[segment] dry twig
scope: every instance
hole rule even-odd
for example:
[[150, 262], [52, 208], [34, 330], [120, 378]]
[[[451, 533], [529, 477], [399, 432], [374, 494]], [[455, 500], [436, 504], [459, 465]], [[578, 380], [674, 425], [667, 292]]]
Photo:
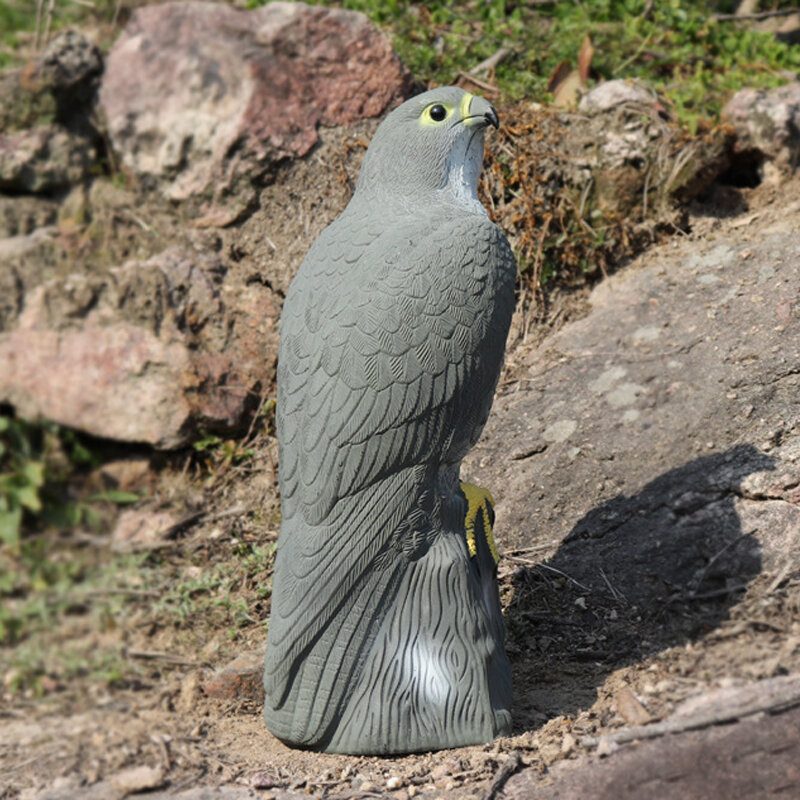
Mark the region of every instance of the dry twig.
[[135, 659], [160, 661], [179, 666], [190, 666], [194, 667], [207, 666], [206, 662], [199, 661], [188, 659], [165, 652], [155, 651], [134, 650], [124, 649], [123, 655]]
[[520, 752], [515, 750], [511, 753], [495, 775], [489, 788], [484, 796], [484, 800], [494, 800], [498, 797], [506, 783], [512, 775], [522, 767], [522, 760]]
[[476, 76], [489, 71], [497, 66], [511, 54], [511, 50], [505, 47], [501, 47], [491, 56], [487, 58], [471, 69], [468, 74], [471, 76]]
[[459, 71], [457, 75], [461, 79], [474, 84], [488, 93], [495, 94], [499, 92], [499, 88], [478, 78], [471, 74], [461, 71]]

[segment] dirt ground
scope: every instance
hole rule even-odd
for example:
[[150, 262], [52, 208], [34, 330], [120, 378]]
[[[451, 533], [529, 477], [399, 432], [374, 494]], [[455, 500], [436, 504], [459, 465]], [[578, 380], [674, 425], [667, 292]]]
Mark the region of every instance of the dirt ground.
[[[795, 565], [753, 564], [745, 552], [719, 577], [714, 570], [750, 531], [741, 531], [707, 554], [693, 595], [677, 597], [667, 589], [650, 595], [662, 606], [643, 609], [608, 577], [608, 592], [587, 588], [581, 576], [592, 564], [557, 561], [581, 523], [602, 527], [603, 513], [638, 513], [653, 497], [631, 492], [624, 508], [612, 505], [617, 486], [598, 487], [597, 495], [554, 509], [559, 519], [530, 532], [499, 499], [497, 537], [505, 556], [499, 569], [503, 600], [508, 616], [508, 648], [515, 674], [515, 736], [485, 746], [388, 759], [324, 755], [287, 749], [264, 729], [256, 690], [225, 698], [208, 696], [209, 675], [240, 653], [257, 653], [265, 642], [272, 549], [277, 535], [276, 449], [268, 414], [260, 417], [245, 439], [208, 452], [161, 456], [126, 450], [117, 460], [85, 476], [86, 485], [147, 489], [146, 510], [172, 512], [180, 524], [134, 553], [112, 553], [108, 534], [85, 531], [43, 537], [53, 562], [73, 565], [76, 573], [66, 584], [20, 600], [30, 618], [28, 633], [13, 647], [0, 651], [0, 674], [5, 682], [0, 709], [0, 799], [99, 798], [158, 791], [161, 797], [209, 786], [209, 792], [185, 797], [397, 797], [464, 798], [493, 796], [492, 780], [507, 767], [528, 766], [544, 788], [554, 765], [590, 752], [585, 738], [668, 717], [680, 704], [709, 690], [800, 671], [800, 574]], [[684, 248], [696, 249], [779, 223], [800, 186], [794, 184], [741, 191], [721, 187], [707, 203], [695, 206]], [[564, 295], [553, 302], [548, 318], [510, 351], [498, 402], [510, 393], [558, 330], [571, 326], [588, 309], [587, 292]], [[647, 269], [676, 246], [669, 241], [648, 252], [625, 270]], [[795, 418], [769, 447], [796, 443]], [[507, 445], [491, 425], [479, 451]], [[584, 506], [600, 511], [587, 524]], [[557, 480], [567, 484], [573, 479], [566, 468]], [[697, 581], [696, 563], [684, 568]], [[784, 451], [787, 465], [800, 454]], [[244, 237], [238, 246], [256, 247]], [[469, 466], [480, 474], [480, 459]], [[744, 586], [732, 589], [731, 576]], [[589, 549], [583, 559], [600, 557]], [[752, 436], [769, 435], [759, 427]]]

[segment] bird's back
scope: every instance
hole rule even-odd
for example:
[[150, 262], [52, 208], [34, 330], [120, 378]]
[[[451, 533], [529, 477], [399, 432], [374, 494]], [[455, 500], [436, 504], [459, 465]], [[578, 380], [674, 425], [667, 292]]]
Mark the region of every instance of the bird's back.
[[[295, 744], [351, 752], [392, 752], [484, 740], [507, 720], [486, 702], [477, 711], [473, 703], [491, 693], [471, 684], [490, 681], [487, 670], [504, 673], [508, 665], [480, 599], [481, 590], [464, 543], [464, 504], [458, 488], [458, 466], [485, 424], [499, 372], [514, 301], [515, 264], [503, 234], [483, 215], [441, 207], [427, 213], [420, 209], [387, 215], [354, 204], [325, 231], [311, 249], [287, 295], [281, 323], [277, 414], [283, 519], [273, 583], [272, 610], [265, 675], [267, 723], [277, 736]], [[477, 665], [458, 682], [430, 651], [437, 627], [450, 625], [469, 646], [459, 646], [456, 661]], [[459, 585], [475, 601], [452, 605], [437, 594], [420, 612], [421, 587]], [[399, 695], [407, 695], [405, 723], [398, 732], [379, 711], [397, 704]], [[417, 719], [411, 707], [424, 702], [431, 718]], [[431, 685], [439, 697], [449, 684], [451, 696], [431, 705]], [[429, 664], [427, 689], [413, 677]], [[409, 650], [412, 639], [429, 650]], [[395, 670], [388, 685], [384, 670]]]

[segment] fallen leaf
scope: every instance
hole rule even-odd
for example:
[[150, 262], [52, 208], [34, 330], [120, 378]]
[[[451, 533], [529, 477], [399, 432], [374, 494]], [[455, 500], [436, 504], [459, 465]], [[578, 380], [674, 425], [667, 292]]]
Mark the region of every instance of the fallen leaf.
[[581, 80], [585, 84], [588, 82], [590, 74], [592, 61], [595, 50], [591, 41], [590, 37], [586, 35], [581, 45], [578, 57], [578, 70]]
[[159, 767], [152, 767], [141, 765], [123, 770], [110, 777], [110, 782], [115, 789], [125, 795], [136, 793], [160, 787], [164, 781], [163, 769]]
[[572, 70], [553, 92], [554, 96], [553, 105], [559, 108], [569, 109], [576, 108], [581, 90], [585, 88], [585, 84], [577, 70]]

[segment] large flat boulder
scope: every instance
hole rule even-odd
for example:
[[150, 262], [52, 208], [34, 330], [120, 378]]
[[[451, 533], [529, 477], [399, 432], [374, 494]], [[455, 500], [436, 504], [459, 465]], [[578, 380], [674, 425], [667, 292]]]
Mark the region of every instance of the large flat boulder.
[[159, 184], [170, 197], [181, 198], [229, 185], [241, 176], [251, 180], [282, 158], [306, 155], [318, 140], [317, 125], [340, 126], [379, 115], [406, 95], [410, 83], [386, 36], [358, 12], [279, 2], [249, 12], [210, 2], [179, 2], [139, 7], [110, 52], [99, 98], [112, 144], [125, 168], [147, 182]]
[[543, 800], [570, 800], [583, 797], [595, 800], [637, 800], [644, 796], [657, 800], [746, 800], [776, 796], [800, 797], [800, 708], [796, 707], [786, 713], [750, 717], [734, 724], [712, 726], [686, 731], [625, 748], [607, 758], [585, 757], [573, 762], [561, 762], [552, 772], [544, 786], [538, 776], [528, 769], [508, 781], [503, 796], [509, 800], [525, 800], [534, 796]]
[[[515, 682], [514, 719], [539, 763], [506, 784], [508, 797], [750, 797], [797, 790], [797, 714], [741, 720], [734, 729], [704, 722], [704, 729], [637, 744], [621, 724], [665, 725], [680, 717], [680, 706], [734, 683], [745, 695], [759, 680], [800, 673], [798, 598], [800, 555], [800, 203], [795, 201], [727, 221], [695, 218], [698, 233], [654, 249], [594, 289], [588, 312], [534, 348], [513, 351], [485, 434], [465, 465], [465, 478], [489, 487], [495, 495], [509, 650]], [[585, 739], [608, 740], [612, 746], [579, 755]], [[718, 695], [721, 722], [730, 723], [731, 702]]]
[[[496, 491], [499, 536], [508, 548], [564, 542], [560, 554], [594, 540], [595, 554], [606, 553], [606, 575], [612, 583], [617, 575], [628, 585], [631, 559], [641, 558], [642, 572], [636, 585], [625, 587], [634, 595], [656, 591], [666, 596], [672, 587], [683, 587], [705, 564], [704, 548], [726, 543], [736, 530], [754, 535], [763, 568], [800, 543], [800, 513], [796, 488], [800, 480], [800, 312], [800, 204], [794, 203], [770, 223], [680, 242], [650, 252], [633, 268], [611, 277], [592, 292], [590, 313], [524, 355], [501, 387], [485, 435], [468, 460], [471, 477]], [[605, 583], [589, 561], [578, 570], [591, 585]]]

